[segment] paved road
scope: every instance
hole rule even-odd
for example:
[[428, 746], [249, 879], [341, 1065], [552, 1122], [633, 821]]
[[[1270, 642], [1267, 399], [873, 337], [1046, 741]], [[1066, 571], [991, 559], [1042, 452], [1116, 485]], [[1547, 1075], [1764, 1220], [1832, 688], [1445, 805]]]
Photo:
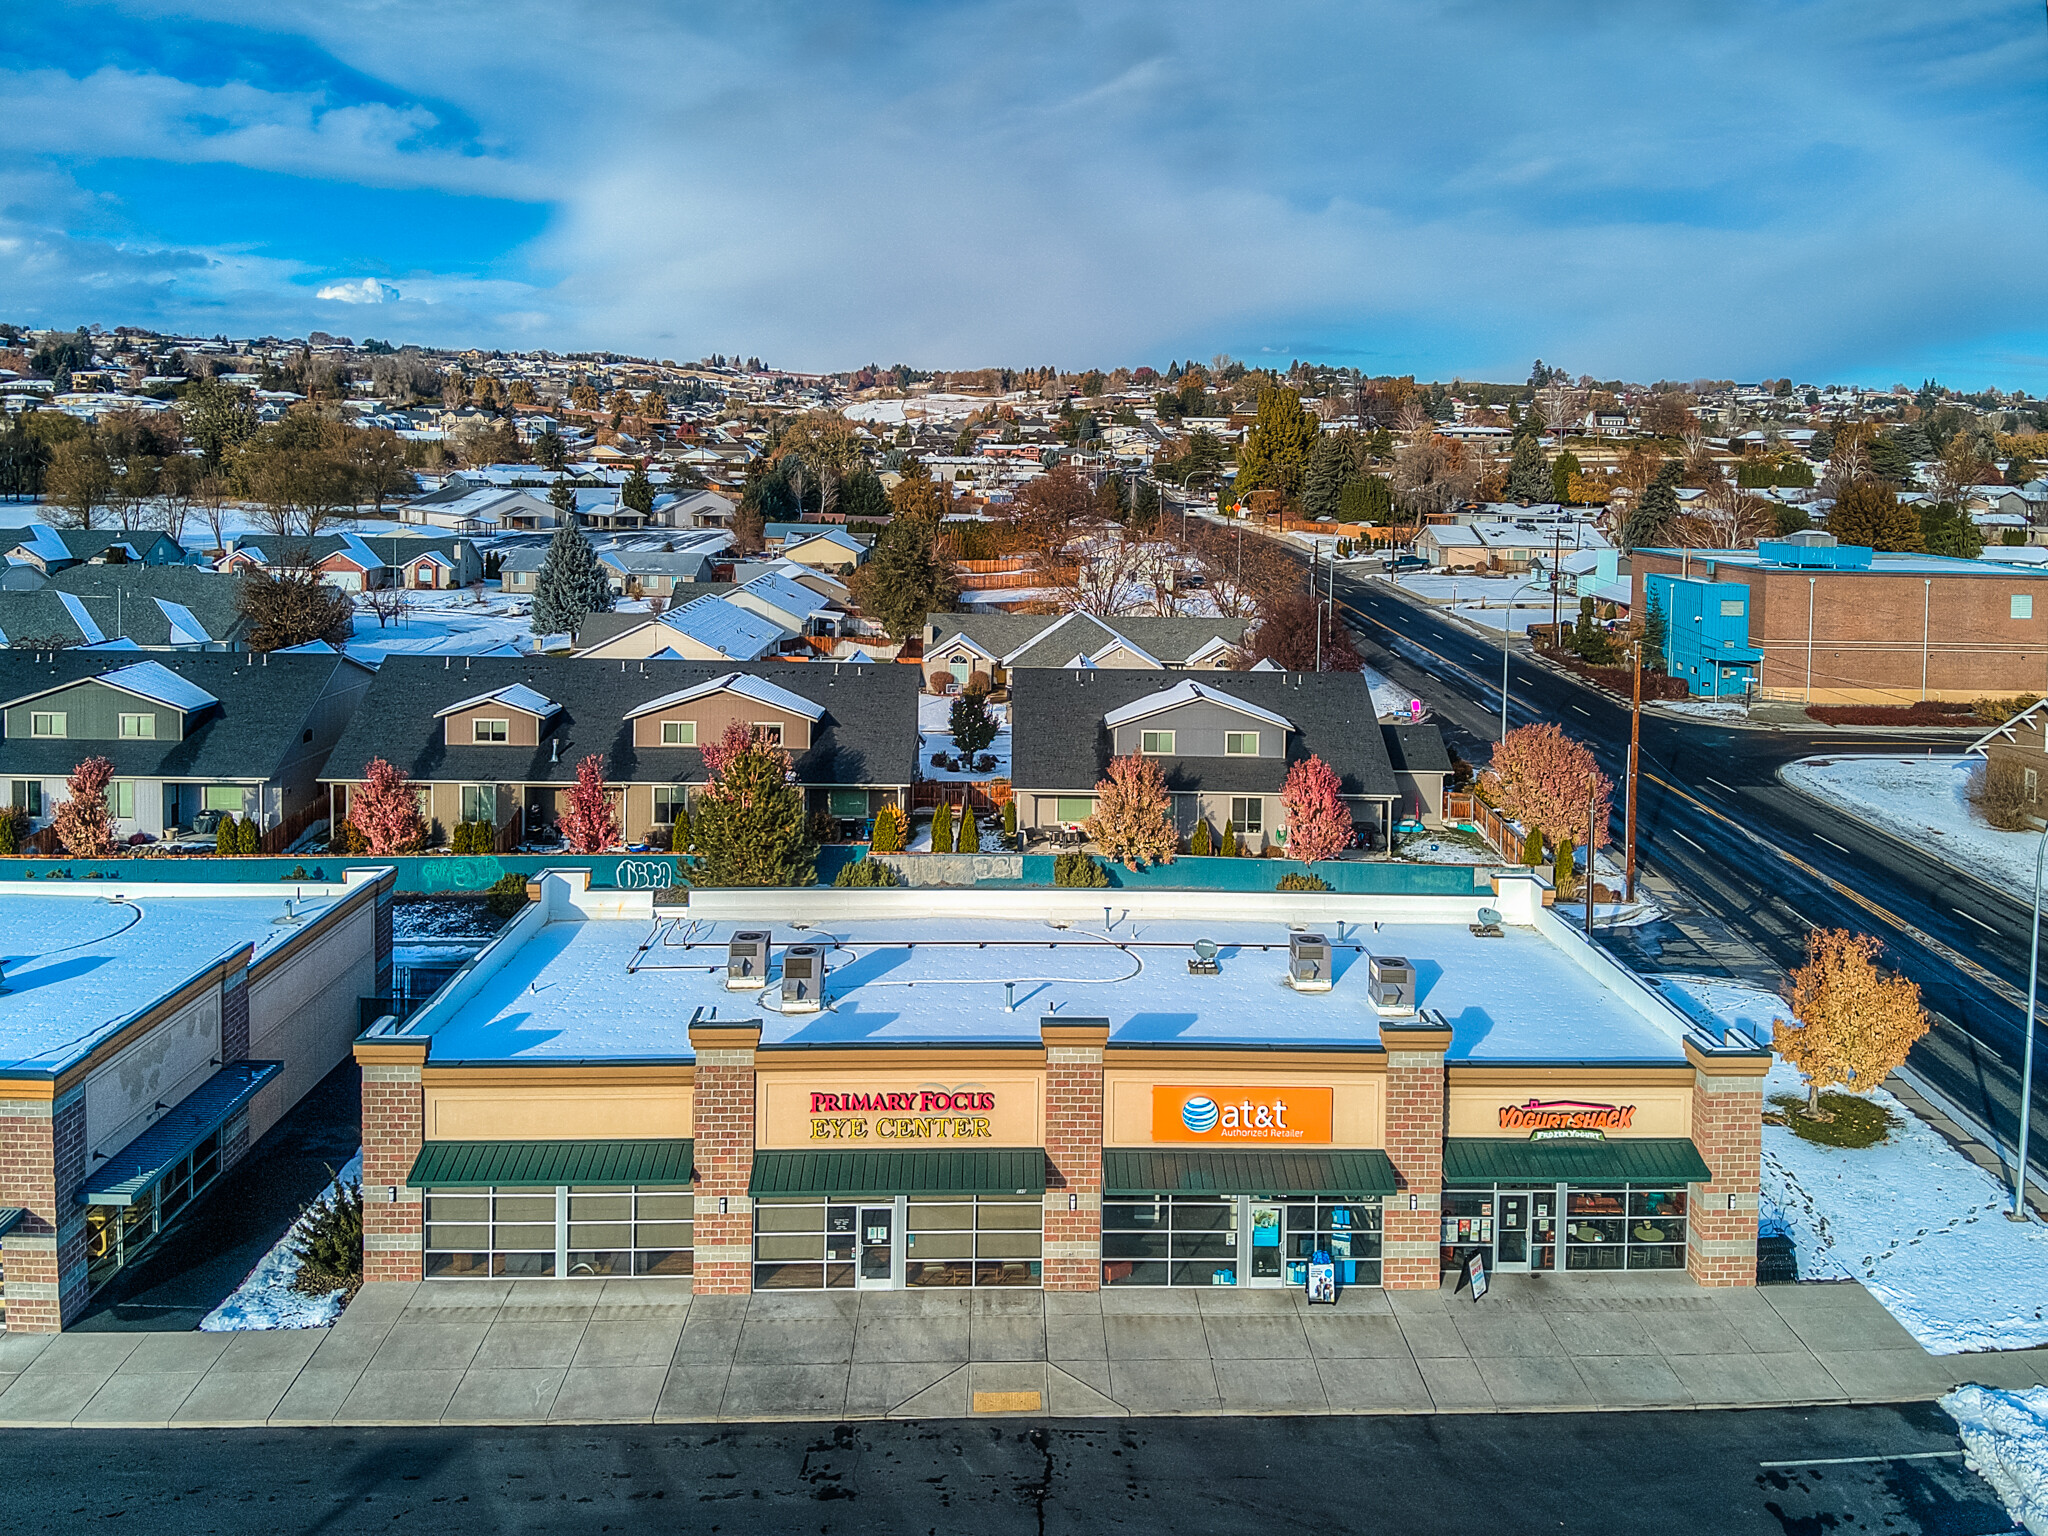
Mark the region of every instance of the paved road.
[[10, 1530], [58, 1530], [116, 1519], [157, 1536], [275, 1536], [275, 1532], [548, 1532], [886, 1533], [1141, 1533], [1268, 1536], [1275, 1530], [1522, 1533], [1679, 1531], [1754, 1536], [1885, 1531], [1903, 1536], [1982, 1536], [2012, 1528], [1989, 1490], [1963, 1466], [1947, 1418], [1925, 1406], [1665, 1414], [1381, 1418], [800, 1424], [695, 1429], [13, 1433], [0, 1523]]
[[[1886, 943], [1890, 962], [1917, 982], [1938, 1024], [1910, 1058], [1915, 1071], [2010, 1147], [2016, 1135], [2029, 912], [2010, 899], [1901, 843], [1813, 803], [1776, 780], [1782, 763], [1814, 754], [1925, 752], [1926, 742], [1839, 732], [1758, 732], [1646, 713], [1643, 720], [1638, 855], [1730, 930], [1786, 970], [1799, 963], [1805, 936], [1813, 927], [1843, 927], [1876, 934]], [[1381, 583], [1338, 574], [1335, 591], [1347, 621], [1397, 677], [1442, 706], [1447, 737], [1473, 761], [1482, 761], [1499, 729], [1500, 647]], [[1627, 704], [1543, 665], [1518, 648], [1509, 663], [1509, 724], [1554, 720], [1591, 743], [1606, 770], [1620, 780], [1626, 767]], [[1659, 968], [1658, 932], [1618, 934], [1610, 941], [1643, 969]], [[2036, 1087], [2032, 1167], [2042, 1176], [2043, 1133], [2048, 1130], [2048, 1072]], [[1967, 737], [1943, 735], [1936, 750], [1956, 751]], [[1695, 955], [1672, 962], [1688, 969], [1703, 968]]]

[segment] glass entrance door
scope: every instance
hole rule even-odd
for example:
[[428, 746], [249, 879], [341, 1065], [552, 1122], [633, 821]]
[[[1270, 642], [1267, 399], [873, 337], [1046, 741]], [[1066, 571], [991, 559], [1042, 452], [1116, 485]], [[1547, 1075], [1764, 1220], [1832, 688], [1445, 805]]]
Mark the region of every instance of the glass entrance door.
[[862, 1207], [860, 1213], [860, 1245], [859, 1286], [864, 1289], [886, 1289], [892, 1286], [894, 1249], [893, 1236], [895, 1212], [892, 1205]]
[[1276, 1287], [1282, 1283], [1283, 1260], [1282, 1239], [1284, 1208], [1278, 1204], [1255, 1201], [1251, 1203], [1250, 1222], [1251, 1239], [1249, 1284], [1255, 1286]]
[[1529, 1261], [1529, 1220], [1530, 1198], [1529, 1194], [1502, 1192], [1498, 1202], [1495, 1265], [1499, 1270], [1525, 1270]]

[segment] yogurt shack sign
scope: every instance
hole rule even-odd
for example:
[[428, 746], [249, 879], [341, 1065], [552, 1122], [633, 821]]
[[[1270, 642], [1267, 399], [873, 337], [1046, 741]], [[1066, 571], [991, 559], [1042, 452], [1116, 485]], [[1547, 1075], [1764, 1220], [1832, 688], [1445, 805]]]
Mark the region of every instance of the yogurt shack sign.
[[1566, 1101], [1542, 1101], [1532, 1098], [1526, 1104], [1502, 1106], [1499, 1110], [1500, 1129], [1528, 1132], [1531, 1140], [1604, 1140], [1608, 1131], [1630, 1129], [1636, 1112], [1636, 1107]]

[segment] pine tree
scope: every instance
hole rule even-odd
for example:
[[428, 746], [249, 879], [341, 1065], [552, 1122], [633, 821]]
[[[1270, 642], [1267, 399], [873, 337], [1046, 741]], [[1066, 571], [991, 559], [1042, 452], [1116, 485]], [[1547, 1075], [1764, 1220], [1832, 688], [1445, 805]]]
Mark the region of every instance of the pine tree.
[[1386, 476], [1367, 474], [1345, 484], [1340, 499], [1340, 517], [1344, 522], [1383, 526], [1392, 521], [1393, 507], [1391, 488]]
[[1572, 501], [1572, 481], [1582, 474], [1582, 466], [1575, 453], [1565, 448], [1551, 464], [1550, 499], [1561, 505], [1569, 505]]
[[949, 803], [942, 801], [935, 810], [931, 827], [932, 852], [937, 853], [949, 853], [954, 852], [951, 808]]
[[1870, 479], [1860, 479], [1841, 489], [1827, 520], [1828, 531], [1842, 544], [1863, 545], [1879, 551], [1918, 551], [1921, 543], [1921, 520], [1911, 508], [1902, 505], [1890, 487]]
[[1017, 848], [1017, 808], [1015, 798], [1010, 798], [1003, 802], [1003, 830], [1006, 847], [1013, 849]]
[[1352, 469], [1355, 434], [1347, 430], [1336, 433], [1324, 433], [1317, 438], [1311, 453], [1302, 491], [1303, 513], [1312, 520], [1336, 519], [1341, 513], [1343, 497]]
[[851, 587], [863, 613], [881, 623], [892, 640], [904, 640], [920, 631], [929, 613], [949, 610], [959, 590], [948, 565], [935, 551], [935, 530], [921, 518], [899, 516], [892, 521], [875, 544], [869, 559], [851, 576]]
[[1952, 502], [1943, 502], [1926, 507], [1921, 514], [1921, 542], [1925, 553], [1963, 559], [1975, 560], [1982, 554], [1983, 542], [1975, 523]]
[[1553, 854], [1555, 888], [1559, 896], [1568, 896], [1576, 889], [1577, 881], [1575, 870], [1575, 841], [1569, 836], [1562, 836], [1554, 839]]
[[599, 564], [589, 540], [572, 524], [566, 523], [556, 529], [537, 577], [532, 626], [536, 635], [573, 634], [590, 612], [611, 610], [613, 597], [608, 576]]
[[1260, 391], [1256, 417], [1238, 451], [1239, 474], [1235, 485], [1239, 496], [1255, 489], [1272, 489], [1289, 498], [1299, 495], [1320, 428], [1303, 406], [1299, 395], [1291, 389], [1266, 387]]
[[980, 852], [978, 820], [970, 805], [963, 804], [955, 846], [955, 851], [962, 854], [971, 854]]
[[712, 780], [699, 795], [692, 828], [698, 861], [684, 872], [690, 884], [711, 887], [760, 886], [807, 886], [815, 883], [818, 846], [810, 836], [801, 787], [789, 781], [792, 759], [784, 749], [736, 721], [718, 746], [723, 750], [705, 753]]
[[565, 524], [572, 525], [576, 522], [577, 502], [574, 488], [566, 478], [559, 478], [549, 487], [548, 498], [551, 506], [557, 514], [558, 525]]
[[970, 687], [959, 695], [951, 707], [949, 723], [956, 750], [964, 756], [979, 754], [991, 745], [997, 733], [997, 724], [988, 707], [987, 690]]
[[894, 853], [902, 851], [904, 840], [902, 814], [892, 803], [884, 806], [876, 816], [870, 846], [872, 853]]
[[1683, 472], [1683, 462], [1673, 459], [1661, 464], [1649, 486], [1629, 509], [1623, 528], [1623, 543], [1628, 550], [1659, 544], [1667, 538], [1676, 519], [1678, 507], [1676, 489]]
[[1236, 858], [1239, 852], [1239, 844], [1234, 821], [1227, 821], [1225, 829], [1218, 852], [1222, 858]]
[[238, 823], [236, 852], [241, 855], [250, 856], [261, 854], [261, 834], [254, 816], [246, 815]]
[[637, 465], [622, 486], [619, 495], [620, 504], [629, 510], [639, 513], [643, 518], [652, 516], [655, 491], [643, 465]]
[[1550, 495], [1552, 488], [1551, 472], [1544, 455], [1537, 435], [1533, 432], [1517, 436], [1508, 475], [1506, 494], [1508, 500], [1526, 503], [1543, 501]]
[[1189, 842], [1189, 854], [1195, 857], [1210, 857], [1214, 855], [1214, 841], [1208, 821], [1203, 817], [1198, 820]]
[[1539, 864], [1542, 860], [1543, 842], [1540, 828], [1530, 827], [1525, 834], [1522, 847], [1520, 863], [1531, 866]]

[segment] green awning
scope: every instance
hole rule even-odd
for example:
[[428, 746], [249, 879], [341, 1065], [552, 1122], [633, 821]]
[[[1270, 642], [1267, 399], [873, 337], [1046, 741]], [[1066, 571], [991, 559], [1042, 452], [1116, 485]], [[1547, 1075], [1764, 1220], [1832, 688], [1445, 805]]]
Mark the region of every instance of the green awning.
[[880, 1151], [756, 1151], [749, 1194], [756, 1197], [841, 1196], [1043, 1195], [1046, 1188], [1046, 1157], [1043, 1148]]
[[1394, 1167], [1382, 1150], [1110, 1150], [1104, 1152], [1104, 1187], [1107, 1195], [1197, 1194], [1387, 1196], [1398, 1190]]
[[223, 1129], [283, 1068], [279, 1062], [242, 1060], [221, 1068], [115, 1154], [99, 1162], [77, 1197], [80, 1205], [126, 1207], [138, 1203], [209, 1136]]
[[1506, 1138], [1451, 1138], [1445, 1143], [1444, 1180], [1447, 1185], [1525, 1182], [1676, 1184], [1711, 1181], [1711, 1171], [1694, 1144], [1687, 1138], [1641, 1138], [1598, 1140], [1559, 1139], [1538, 1141]]
[[29, 1215], [24, 1208], [0, 1208], [0, 1237], [3, 1237]]
[[693, 1173], [693, 1142], [688, 1139], [647, 1139], [643, 1140], [447, 1141], [425, 1143], [407, 1178], [408, 1187], [448, 1189], [489, 1187], [620, 1186], [627, 1185], [685, 1187]]

